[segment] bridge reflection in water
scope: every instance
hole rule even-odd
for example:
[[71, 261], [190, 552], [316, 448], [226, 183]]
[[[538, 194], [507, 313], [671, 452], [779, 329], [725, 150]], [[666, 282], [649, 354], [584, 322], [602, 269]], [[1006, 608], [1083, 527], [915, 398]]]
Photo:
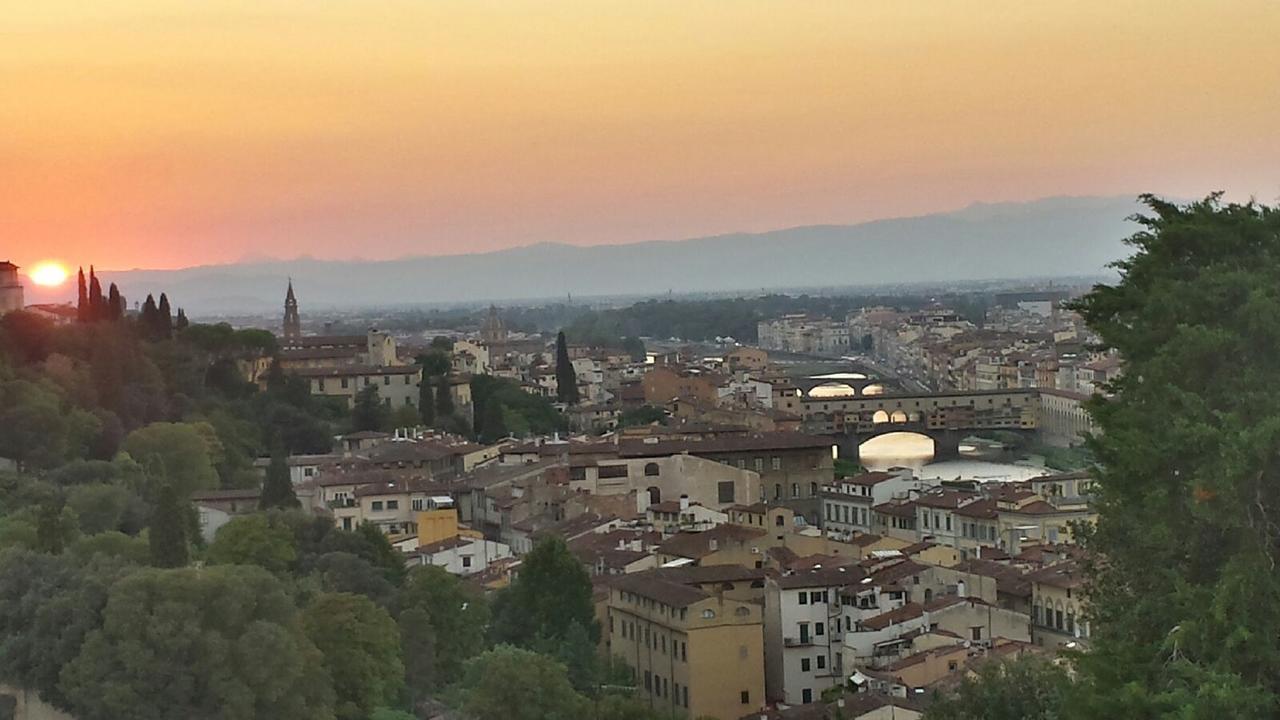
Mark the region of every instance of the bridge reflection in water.
[[926, 435], [909, 432], [893, 432], [871, 438], [860, 445], [860, 464], [869, 470], [886, 470], [892, 467], [910, 467], [918, 472], [935, 457], [934, 441]]

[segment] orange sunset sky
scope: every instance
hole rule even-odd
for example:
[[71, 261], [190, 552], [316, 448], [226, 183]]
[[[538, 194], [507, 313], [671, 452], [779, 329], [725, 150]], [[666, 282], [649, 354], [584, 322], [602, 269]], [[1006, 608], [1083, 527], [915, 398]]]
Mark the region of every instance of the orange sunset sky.
[[618, 1], [350, 0], [111, 1], [10, 2], [0, 18], [0, 256], [28, 266], [47, 257], [108, 268], [175, 267], [261, 257], [374, 258], [481, 251], [537, 242], [616, 243], [916, 214], [987, 201], [1156, 192], [1191, 198], [1213, 189], [1273, 203], [1280, 195], [1280, 1], [1086, 0], [1043, 2], [1036, 0], [671, 0]]

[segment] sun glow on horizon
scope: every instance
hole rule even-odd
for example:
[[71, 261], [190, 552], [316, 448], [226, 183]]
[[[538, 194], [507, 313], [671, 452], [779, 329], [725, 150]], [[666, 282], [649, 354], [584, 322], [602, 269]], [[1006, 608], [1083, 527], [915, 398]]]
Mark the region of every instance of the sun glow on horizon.
[[56, 287], [62, 285], [68, 278], [69, 272], [65, 266], [55, 261], [42, 261], [34, 266], [28, 275], [36, 285], [48, 287]]

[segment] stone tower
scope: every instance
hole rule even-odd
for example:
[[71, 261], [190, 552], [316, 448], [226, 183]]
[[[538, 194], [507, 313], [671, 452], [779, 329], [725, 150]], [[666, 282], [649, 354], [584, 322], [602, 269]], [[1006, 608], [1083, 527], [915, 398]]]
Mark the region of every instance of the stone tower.
[[283, 321], [283, 338], [286, 342], [298, 340], [301, 336], [301, 327], [298, 306], [290, 278], [285, 301]]
[[505, 325], [499, 316], [496, 306], [491, 304], [488, 315], [483, 324], [481, 331], [481, 341], [487, 345], [503, 344], [507, 341], [507, 331]]
[[4, 260], [0, 265], [0, 315], [17, 310], [21, 310], [25, 307], [23, 289], [18, 273], [19, 266]]

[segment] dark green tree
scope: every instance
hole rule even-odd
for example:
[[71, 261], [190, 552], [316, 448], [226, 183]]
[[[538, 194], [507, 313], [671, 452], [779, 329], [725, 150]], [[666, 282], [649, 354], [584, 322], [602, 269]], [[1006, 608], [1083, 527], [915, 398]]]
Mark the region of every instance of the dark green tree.
[[178, 499], [176, 491], [171, 484], [165, 483], [158, 488], [148, 538], [152, 565], [161, 568], [174, 568], [186, 566], [189, 558], [188, 542], [184, 509]]
[[91, 322], [98, 322], [104, 320], [107, 316], [107, 309], [101, 286], [92, 265], [91, 266], [89, 280], [88, 296], [89, 308], [89, 314]]
[[418, 700], [429, 695], [439, 684], [436, 668], [437, 643], [430, 616], [426, 610], [418, 607], [411, 607], [400, 613], [398, 620], [405, 673], [405, 685], [410, 697], [411, 705], [416, 705]]
[[577, 404], [579, 399], [576, 374], [569, 356], [565, 334], [562, 330], [557, 336], [556, 343], [556, 358], [555, 375], [557, 383], [557, 401], [570, 405]]
[[966, 676], [953, 693], [935, 699], [928, 707], [924, 720], [1058, 720], [1066, 715], [1072, 685], [1066, 671], [1045, 659], [1033, 656], [1023, 656], [1004, 661], [993, 660], [982, 662], [973, 676]]
[[293, 530], [279, 513], [259, 513], [235, 517], [219, 528], [208, 550], [207, 559], [210, 564], [256, 565], [277, 574], [283, 574], [293, 566], [297, 558], [297, 549]]
[[77, 283], [78, 287], [77, 318], [79, 322], [88, 322], [90, 319], [90, 311], [88, 291], [85, 274], [82, 265], [78, 271]]
[[100, 628], [89, 633], [77, 657], [61, 671], [59, 684], [68, 699], [67, 708], [80, 720], [197, 718], [307, 720], [333, 720], [334, 693], [319, 651], [303, 632], [295, 606], [284, 583], [258, 568], [231, 566], [168, 570], [142, 569], [112, 584]]
[[404, 671], [400, 656], [399, 628], [387, 612], [364, 596], [348, 593], [321, 593], [302, 611], [302, 621], [306, 634], [323, 654], [323, 666], [328, 671], [336, 697], [335, 711], [338, 720], [366, 720], [375, 708], [393, 705], [398, 696], [403, 683]]
[[389, 580], [383, 570], [364, 558], [352, 553], [339, 551], [324, 554], [317, 559], [314, 565], [314, 570], [320, 581], [321, 587], [327, 592], [343, 592], [363, 595], [383, 607], [389, 606], [394, 599], [395, 588]]
[[58, 680], [61, 670], [78, 655], [86, 636], [101, 624], [109, 586], [128, 571], [118, 563], [81, 564], [66, 556], [56, 557], [23, 550], [0, 551], [0, 677], [9, 683], [38, 691], [45, 701], [61, 706], [67, 704]]
[[494, 618], [492, 629], [495, 642], [527, 647], [535, 647], [547, 641], [562, 642], [575, 624], [586, 630], [593, 643], [599, 638], [599, 628], [595, 620], [590, 579], [582, 564], [569, 550], [563, 539], [554, 536], [542, 539], [524, 559], [519, 574], [513, 583], [496, 596], [493, 612]]
[[37, 550], [54, 555], [59, 555], [76, 536], [77, 524], [75, 513], [66, 507], [64, 500], [59, 496], [39, 505], [36, 516], [36, 532]]
[[155, 330], [157, 323], [158, 311], [154, 297], [149, 293], [143, 302], [138, 319], [138, 323], [144, 337], [151, 339], [155, 338]]
[[108, 319], [114, 322], [122, 320], [125, 314], [125, 300], [115, 283], [111, 283], [109, 287], [107, 303], [107, 309]]
[[505, 421], [504, 406], [502, 402], [495, 398], [486, 402], [478, 423], [477, 434], [482, 442], [495, 442], [509, 435]]
[[1280, 575], [1275, 569], [1280, 550], [1280, 370], [1274, 351], [1280, 340], [1280, 211], [1255, 204], [1223, 204], [1217, 195], [1184, 207], [1144, 195], [1150, 214], [1138, 219], [1143, 228], [1127, 240], [1135, 254], [1116, 264], [1121, 276], [1117, 284], [1097, 286], [1077, 308], [1102, 341], [1102, 350], [1118, 352], [1125, 362], [1124, 372], [1091, 407], [1098, 433], [1089, 443], [1099, 463], [1096, 486], [1099, 520], [1086, 545], [1096, 557], [1088, 590], [1091, 649], [1078, 660], [1084, 687], [1075, 710], [1090, 717], [1265, 717], [1280, 713]]
[[173, 321], [170, 303], [166, 293], [162, 292], [160, 296], [155, 317], [154, 336], [160, 339], [169, 339], [172, 335], [173, 325]]
[[[485, 629], [491, 617], [488, 604], [483, 596], [468, 589], [458, 578], [439, 567], [429, 565], [416, 567], [409, 571], [396, 602], [396, 607], [401, 619], [403, 632], [406, 614], [413, 610], [422, 611], [431, 627], [432, 657], [416, 659], [413, 667], [421, 670], [429, 667], [431, 683], [447, 684], [456, 681], [460, 676], [464, 662], [485, 648]], [[430, 684], [417, 687], [429, 690]]]
[[477, 720], [576, 720], [590, 716], [590, 708], [586, 700], [576, 693], [569, 681], [564, 666], [552, 659], [534, 652], [510, 646], [499, 646], [469, 661], [466, 666], [462, 686], [464, 712]]
[[385, 429], [389, 421], [389, 410], [379, 397], [377, 385], [368, 385], [360, 390], [356, 395], [351, 415], [352, 429], [356, 431], [380, 431]]
[[419, 391], [418, 406], [420, 418], [423, 424], [427, 426], [433, 426], [435, 423], [435, 400], [430, 379], [424, 375], [419, 384]]
[[633, 362], [645, 362], [647, 351], [643, 341], [639, 337], [629, 336], [622, 339], [622, 349], [626, 351]]
[[433, 349], [418, 355], [417, 360], [418, 364], [422, 366], [424, 377], [435, 377], [446, 374], [451, 371], [451, 359], [448, 351]]
[[450, 382], [447, 375], [442, 375], [439, 380], [436, 392], [436, 416], [442, 419], [452, 415], [454, 411]]
[[190, 323], [183, 308], [179, 308], [174, 323], [175, 330], [180, 331], [187, 329], [189, 327]]
[[277, 508], [284, 509], [299, 507], [299, 502], [293, 488], [284, 448], [277, 448], [272, 454], [262, 486], [259, 507], [263, 509]]

